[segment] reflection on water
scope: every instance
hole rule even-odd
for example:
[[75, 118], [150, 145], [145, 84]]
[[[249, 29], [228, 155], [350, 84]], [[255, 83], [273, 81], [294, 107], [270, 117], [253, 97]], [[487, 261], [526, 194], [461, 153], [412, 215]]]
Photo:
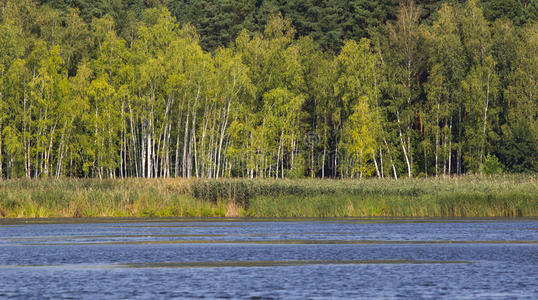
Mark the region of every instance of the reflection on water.
[[55, 223], [50, 220], [0, 220], [0, 297], [63, 298], [67, 297], [86, 298], [295, 298], [458, 298], [511, 298], [534, 299], [538, 293], [538, 219], [482, 219], [478, 220], [376, 219], [293, 220], [249, 220], [136, 219], [60, 220]]

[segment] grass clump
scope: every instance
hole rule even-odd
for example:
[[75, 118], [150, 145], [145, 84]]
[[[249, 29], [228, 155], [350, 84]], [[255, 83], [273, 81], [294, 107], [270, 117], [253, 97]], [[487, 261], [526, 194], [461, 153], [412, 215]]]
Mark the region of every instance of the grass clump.
[[335, 217], [358, 216], [455, 216], [467, 217], [488, 216], [538, 216], [538, 181], [536, 175], [508, 175], [480, 176], [476, 175], [450, 178], [419, 178], [395, 180], [391, 179], [333, 180], [304, 179], [300, 180], [257, 180], [237, 179], [215, 180], [200, 180], [192, 182], [191, 190], [194, 197], [215, 203], [219, 201], [230, 201], [245, 208], [247, 216], [262, 217]]
[[197, 199], [190, 195], [188, 181], [173, 180], [116, 179], [118, 180], [70, 179], [54, 180], [50, 179], [34, 180], [22, 180], [0, 181], [0, 216], [12, 218], [65, 217], [157, 217], [180, 216], [225, 216], [225, 209], [223, 205]]

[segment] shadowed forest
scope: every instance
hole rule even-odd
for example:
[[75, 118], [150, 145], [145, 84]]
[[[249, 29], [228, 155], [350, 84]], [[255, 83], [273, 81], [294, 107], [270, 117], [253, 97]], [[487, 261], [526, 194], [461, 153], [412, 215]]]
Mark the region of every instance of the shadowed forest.
[[80, 177], [103, 178], [146, 177], [354, 178], [361, 177], [411, 177], [538, 171], [538, 4], [537, 0], [441, 1], [345, 1], [213, 0], [209, 1], [75, 0], [0, 0], [0, 178]]

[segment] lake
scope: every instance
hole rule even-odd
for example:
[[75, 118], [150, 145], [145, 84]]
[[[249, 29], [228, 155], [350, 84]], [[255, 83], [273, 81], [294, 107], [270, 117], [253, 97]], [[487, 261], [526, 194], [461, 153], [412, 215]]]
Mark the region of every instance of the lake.
[[210, 220], [174, 219], [0, 220], [0, 297], [43, 298], [191, 298], [306, 299], [346, 298], [363, 299], [377, 298], [486, 299], [537, 299], [538, 292], [538, 219], [362, 219], [296, 220], [266, 220], [216, 219]]

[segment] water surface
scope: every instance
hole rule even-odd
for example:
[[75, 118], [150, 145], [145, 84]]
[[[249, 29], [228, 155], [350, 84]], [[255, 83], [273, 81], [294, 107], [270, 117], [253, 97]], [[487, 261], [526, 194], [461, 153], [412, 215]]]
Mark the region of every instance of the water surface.
[[538, 219], [458, 219], [454, 220], [390, 219], [283, 220], [278, 221], [154, 219], [94, 220], [60, 220], [47, 220], [43, 222], [32, 220], [0, 221], [0, 297], [73, 298], [240, 298], [266, 299], [279, 298], [360, 298], [505, 299], [537, 299], [538, 292]]

